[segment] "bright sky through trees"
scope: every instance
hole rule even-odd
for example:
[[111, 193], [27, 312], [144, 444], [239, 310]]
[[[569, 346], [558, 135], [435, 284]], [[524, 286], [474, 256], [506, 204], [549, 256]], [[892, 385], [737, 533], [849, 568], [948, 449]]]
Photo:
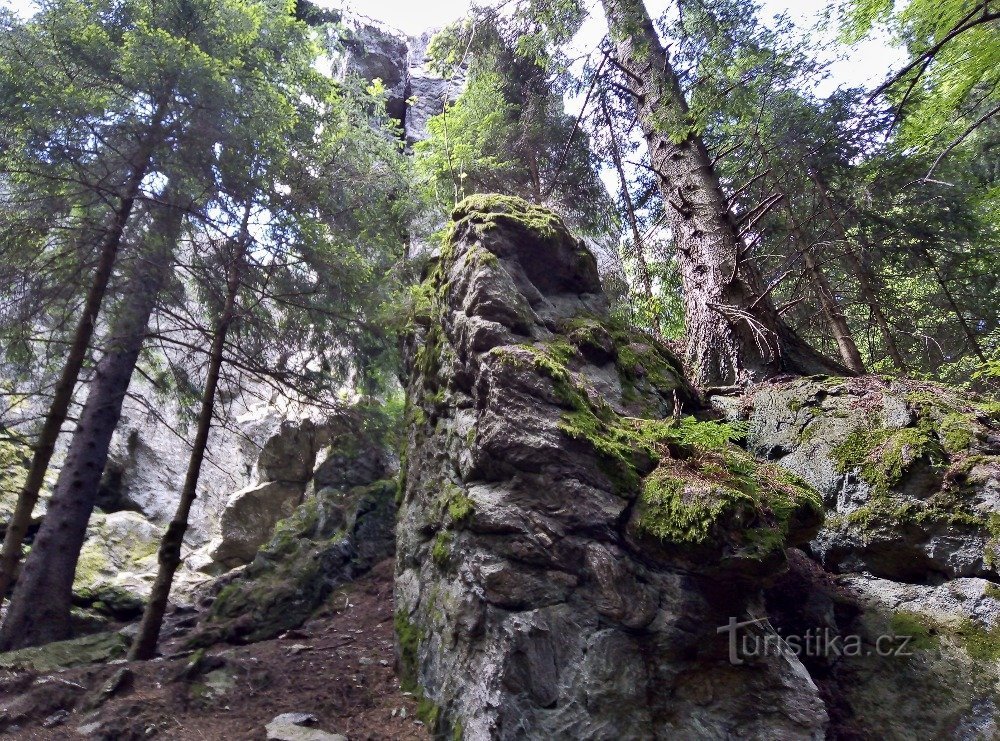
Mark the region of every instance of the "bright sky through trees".
[[[384, 22], [409, 34], [417, 34], [428, 29], [442, 26], [465, 14], [470, 4], [470, 0], [436, 0], [430, 3], [407, 0], [360, 0], [356, 2], [341, 0], [314, 0], [318, 5], [330, 7], [346, 7], [356, 12]], [[838, 61], [832, 66], [832, 78], [818, 91], [824, 93], [841, 85], [875, 87], [883, 81], [890, 70], [898, 67], [903, 58], [903, 54], [880, 39], [863, 41], [849, 57]], [[787, 13], [805, 33], [816, 33], [810, 30], [821, 18], [830, 6], [829, 0], [762, 0], [762, 17], [767, 18], [779, 13]], [[672, 0], [648, 0], [646, 4], [654, 18], [667, 7]], [[23, 11], [31, 6], [32, 0], [0, 0], [0, 4]], [[593, 28], [589, 33], [584, 29], [584, 36], [593, 36], [595, 42], [604, 29]], [[603, 24], [601, 13], [595, 13], [596, 22]], [[832, 32], [824, 32], [822, 36], [831, 36]]]

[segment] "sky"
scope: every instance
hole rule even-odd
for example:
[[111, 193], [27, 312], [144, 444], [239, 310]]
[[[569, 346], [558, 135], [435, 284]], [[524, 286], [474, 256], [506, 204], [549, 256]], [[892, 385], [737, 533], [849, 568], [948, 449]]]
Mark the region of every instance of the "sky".
[[[348, 8], [356, 12], [382, 21], [411, 35], [446, 24], [463, 16], [468, 10], [470, 0], [312, 0], [319, 5]], [[846, 52], [842, 58], [832, 63], [831, 78], [820, 85], [816, 92], [822, 96], [841, 85], [851, 86], [862, 85], [873, 88], [886, 78], [890, 70], [899, 66], [903, 58], [902, 52], [880, 38], [865, 42]], [[804, 34], [817, 34], [825, 40], [832, 39], [833, 30], [820, 31], [812, 30], [829, 4], [829, 0], [760, 0], [762, 5], [762, 18], [770, 19], [777, 13], [787, 13]], [[594, 12], [595, 21], [583, 31], [581, 44], [593, 46], [603, 34], [599, 12]], [[647, 9], [656, 17], [672, 0], [647, 0]], [[0, 0], [0, 4], [22, 10], [31, 6], [31, 0]], [[587, 0], [593, 6], [599, 5], [597, 0]]]

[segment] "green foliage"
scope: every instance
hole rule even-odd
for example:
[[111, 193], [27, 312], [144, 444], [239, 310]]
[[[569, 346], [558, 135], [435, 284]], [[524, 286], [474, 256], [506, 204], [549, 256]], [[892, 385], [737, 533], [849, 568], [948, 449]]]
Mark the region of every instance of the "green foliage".
[[848, 41], [854, 41], [872, 32], [875, 27], [887, 25], [899, 41], [906, 45], [912, 62], [890, 87], [890, 99], [902, 109], [903, 121], [899, 142], [904, 146], [923, 151], [940, 151], [944, 146], [967, 136], [977, 127], [983, 116], [994, 116], [1000, 96], [1000, 24], [995, 13], [991, 15], [987, 5], [969, 0], [911, 0], [895, 5], [887, 0], [856, 0], [848, 5], [843, 34]]
[[537, 2], [531, 9], [531, 23], [526, 23], [523, 16], [501, 14], [482, 7], [471, 20], [446, 28], [433, 39], [428, 51], [438, 68], [449, 74], [461, 60], [468, 64], [467, 85], [456, 101], [428, 122], [429, 137], [415, 146], [416, 168], [429, 185], [429, 199], [445, 211], [469, 194], [492, 192], [520, 196], [534, 203], [554, 207], [587, 234], [606, 230], [604, 193], [595, 164], [574, 118], [565, 114], [559, 79], [563, 73], [552, 43], [572, 31], [581, 16], [576, 2]]

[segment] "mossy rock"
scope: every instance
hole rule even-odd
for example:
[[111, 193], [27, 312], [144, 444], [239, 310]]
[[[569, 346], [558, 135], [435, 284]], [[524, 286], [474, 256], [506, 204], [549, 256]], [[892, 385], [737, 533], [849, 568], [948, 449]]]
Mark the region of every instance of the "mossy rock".
[[290, 516], [277, 524], [271, 538], [241, 575], [221, 590], [213, 603], [208, 623], [193, 639], [193, 646], [221, 639], [237, 642], [254, 642], [268, 639], [303, 624], [337, 587], [358, 577], [392, 552], [396, 487], [395, 479], [384, 480], [347, 490], [325, 489], [299, 506]]
[[95, 663], [103, 663], [124, 657], [131, 640], [120, 632], [104, 632], [70, 640], [50, 643], [42, 646], [27, 648], [0, 654], [0, 668], [11, 669], [25, 669], [43, 672]]

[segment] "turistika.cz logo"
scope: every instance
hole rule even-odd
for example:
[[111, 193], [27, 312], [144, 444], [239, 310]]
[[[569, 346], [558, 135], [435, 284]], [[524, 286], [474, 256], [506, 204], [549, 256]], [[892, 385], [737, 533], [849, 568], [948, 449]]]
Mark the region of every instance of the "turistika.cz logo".
[[865, 642], [860, 635], [835, 633], [828, 628], [807, 630], [803, 635], [790, 634], [783, 635], [774, 630], [766, 618], [760, 618], [741, 621], [731, 616], [727, 625], [718, 627], [716, 633], [728, 635], [728, 655], [731, 665], [741, 665], [750, 660], [768, 657], [786, 656], [803, 657], [856, 657], [860, 656], [905, 657], [913, 655], [908, 648], [914, 636], [892, 634], [878, 635], [873, 641]]

